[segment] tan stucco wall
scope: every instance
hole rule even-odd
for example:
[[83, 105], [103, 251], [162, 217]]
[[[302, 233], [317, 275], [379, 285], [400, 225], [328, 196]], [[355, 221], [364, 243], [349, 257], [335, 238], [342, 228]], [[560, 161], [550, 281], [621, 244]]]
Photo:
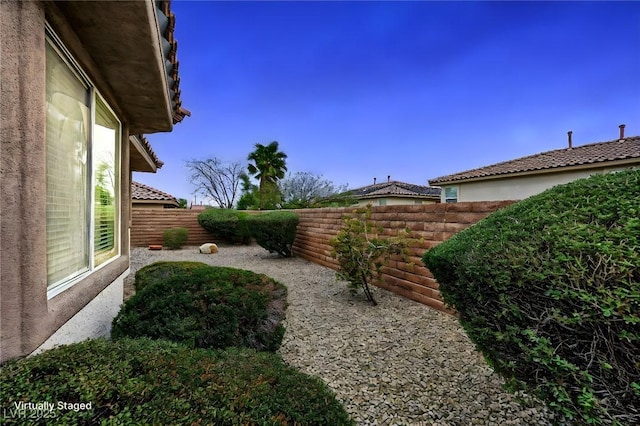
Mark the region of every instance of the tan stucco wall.
[[513, 200], [521, 200], [542, 192], [547, 189], [560, 184], [565, 184], [580, 178], [586, 178], [594, 174], [607, 172], [624, 169], [624, 167], [618, 167], [616, 168], [600, 168], [576, 170], [571, 172], [553, 173], [548, 173], [536, 175], [529, 175], [488, 180], [475, 182], [463, 183], [456, 185], [446, 185], [442, 187], [442, 197], [444, 197], [446, 187], [454, 186], [458, 186], [458, 202], [492, 201]]
[[129, 269], [122, 274], [60, 328], [31, 354], [36, 354], [59, 345], [65, 345], [91, 338], [102, 337], [110, 337], [111, 326], [113, 319], [119, 312], [123, 299], [124, 278], [129, 274]]
[[[46, 232], [45, 109], [45, 16], [54, 16], [55, 12], [44, 8], [56, 7], [51, 3], [11, 1], [1, 1], [0, 6], [0, 76], [0, 136], [2, 145], [0, 163], [1, 182], [0, 229], [0, 362], [31, 353], [127, 270], [129, 263], [129, 231], [128, 226], [130, 214], [129, 191], [129, 143], [122, 143], [121, 212], [121, 256], [80, 280], [67, 290], [47, 300], [46, 259]], [[91, 67], [90, 57], [68, 27], [64, 32], [68, 37], [62, 39], [83, 67]], [[108, 88], [98, 86], [107, 99], [114, 99]], [[123, 122], [123, 142], [128, 140], [128, 126]], [[100, 72], [94, 68], [93, 74]]]
[[[368, 204], [375, 206], [380, 206], [379, 201], [382, 199], [386, 200], [386, 205], [400, 205], [429, 204], [435, 204], [437, 201], [430, 200], [420, 199], [405, 197], [399, 197], [387, 196], [389, 197], [384, 197], [367, 199], [359, 200], [356, 206], [359, 207], [364, 207]], [[416, 203], [416, 201], [421, 201], [421, 203]]]

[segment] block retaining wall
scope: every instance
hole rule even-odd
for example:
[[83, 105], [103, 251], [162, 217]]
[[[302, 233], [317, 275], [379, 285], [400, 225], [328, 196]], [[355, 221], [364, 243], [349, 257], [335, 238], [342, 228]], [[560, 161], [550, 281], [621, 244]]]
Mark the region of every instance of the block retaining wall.
[[205, 243], [219, 243], [221, 240], [201, 227], [197, 220], [197, 215], [202, 211], [182, 209], [164, 209], [132, 208], [132, 217], [130, 239], [130, 245], [133, 247], [144, 247], [153, 244], [163, 245], [163, 230], [176, 227], [183, 227], [188, 229], [188, 236], [187, 245], [198, 246]]
[[[430, 272], [422, 264], [421, 257], [426, 250], [446, 240], [456, 233], [474, 224], [492, 212], [513, 203], [513, 201], [500, 201], [498, 202], [476, 202], [444, 204], [377, 206], [373, 207], [371, 219], [375, 225], [384, 228], [382, 235], [395, 236], [402, 230], [408, 228], [413, 241], [408, 258], [403, 260], [400, 256], [395, 256], [384, 266], [382, 278], [375, 285], [442, 311], [449, 312], [445, 307], [440, 295], [437, 283]], [[300, 217], [293, 249], [295, 255], [337, 271], [338, 264], [331, 256], [330, 239], [336, 236], [341, 227], [343, 215], [353, 212], [353, 208], [296, 209]], [[189, 231], [187, 245], [198, 245], [208, 242], [219, 243], [220, 239], [204, 230], [197, 222], [198, 211], [178, 209], [132, 209], [131, 246], [146, 246], [150, 244], [163, 244], [163, 230], [173, 227], [186, 227]]]
[[[412, 241], [409, 257], [404, 260], [399, 256], [394, 256], [383, 268], [382, 279], [374, 284], [390, 291], [442, 311], [449, 312], [445, 307], [438, 289], [438, 284], [428, 269], [423, 266], [421, 259], [424, 252], [449, 238], [456, 233], [474, 224], [494, 211], [513, 203], [513, 201], [502, 201], [498, 202], [479, 202], [419, 205], [373, 206], [371, 218], [375, 225], [384, 228], [382, 235], [394, 236], [408, 227]], [[353, 212], [354, 208], [324, 208], [316, 209], [295, 210], [301, 217], [293, 248], [296, 255], [318, 264], [337, 270], [338, 266], [337, 261], [331, 257], [330, 239], [336, 236], [341, 227], [343, 215]]]

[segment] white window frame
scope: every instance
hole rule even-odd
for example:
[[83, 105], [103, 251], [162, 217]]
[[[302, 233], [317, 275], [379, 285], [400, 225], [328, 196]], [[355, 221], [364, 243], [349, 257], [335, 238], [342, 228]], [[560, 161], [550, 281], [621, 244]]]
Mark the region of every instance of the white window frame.
[[[443, 188], [443, 199], [444, 203], [457, 203], [459, 198], [459, 187], [457, 186], [447, 186]], [[447, 194], [448, 191], [452, 191], [456, 194], [452, 196]]]
[[[87, 187], [88, 195], [86, 199], [89, 205], [86, 209], [90, 212], [85, 224], [86, 228], [89, 260], [89, 267], [78, 271], [78, 273], [53, 283], [47, 283], [47, 300], [52, 298], [68, 289], [96, 271], [101, 269], [119, 258], [122, 254], [122, 244], [121, 237], [122, 221], [121, 208], [122, 204], [121, 185], [122, 170], [121, 153], [123, 141], [122, 123], [109, 104], [97, 89], [95, 84], [91, 81], [47, 22], [45, 29], [45, 43], [51, 47], [68, 67], [70, 72], [84, 85], [88, 88], [90, 103], [90, 127], [87, 150]], [[97, 266], [95, 264], [95, 207], [96, 199], [95, 195], [96, 175], [93, 160], [94, 131], [96, 123], [97, 97], [117, 122], [114, 165], [115, 189], [115, 212], [114, 243], [116, 247], [116, 251], [114, 255]]]

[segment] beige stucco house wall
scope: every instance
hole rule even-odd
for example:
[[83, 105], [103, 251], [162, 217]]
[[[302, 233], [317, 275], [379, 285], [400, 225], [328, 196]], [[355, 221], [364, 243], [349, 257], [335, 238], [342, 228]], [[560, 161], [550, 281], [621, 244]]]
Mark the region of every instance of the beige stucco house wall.
[[[168, 71], [177, 72], [173, 34], [173, 17], [166, 2], [146, 0], [131, 2], [82, 2], [4, 1], [0, 2], [0, 128], [1, 147], [0, 230], [0, 362], [29, 354], [39, 349], [109, 333], [111, 321], [121, 306], [123, 281], [129, 267], [130, 187], [131, 171], [155, 171], [161, 164], [149, 148], [132, 140], [131, 135], [169, 130], [189, 112], [181, 108], [177, 84], [170, 85]], [[53, 291], [49, 282], [47, 234], [49, 207], [57, 198], [47, 187], [47, 121], [50, 116], [47, 73], [51, 73], [48, 63], [53, 56], [80, 85], [87, 84], [87, 108], [98, 110], [98, 101], [114, 122], [115, 158], [113, 168], [115, 181], [114, 190], [116, 225], [112, 232], [116, 241], [107, 261], [95, 261], [95, 251], [88, 251], [91, 260], [89, 268], [80, 269]], [[95, 213], [92, 201], [86, 201], [85, 211], [90, 211], [91, 221], [79, 221], [86, 229], [88, 250], [95, 249], [91, 229]], [[95, 185], [96, 165], [92, 163], [87, 169], [90, 182]], [[99, 124], [85, 115], [85, 125], [93, 129]], [[173, 47], [167, 56], [162, 49], [162, 43]]]
[[356, 207], [364, 207], [369, 204], [373, 206], [390, 205], [396, 205], [419, 204], [434, 204], [439, 201], [432, 199], [427, 199], [407, 197], [399, 197], [387, 196], [383, 197], [364, 199], [359, 199], [357, 203]]
[[432, 179], [429, 182], [442, 188], [441, 195], [441, 202], [461, 202], [486, 201], [521, 200], [542, 192], [552, 187], [596, 174], [613, 172], [633, 167], [640, 167], [640, 137], [630, 137], [607, 142], [603, 142], [547, 152], [456, 174]]
[[567, 172], [539, 174], [526, 176], [513, 176], [497, 179], [481, 181], [460, 183], [456, 185], [444, 185], [441, 197], [444, 197], [447, 188], [458, 188], [458, 202], [483, 201], [520, 200], [542, 192], [557, 185], [568, 183], [575, 180], [588, 177], [594, 174], [605, 173], [617, 170], [622, 170], [625, 168], [592, 168]]

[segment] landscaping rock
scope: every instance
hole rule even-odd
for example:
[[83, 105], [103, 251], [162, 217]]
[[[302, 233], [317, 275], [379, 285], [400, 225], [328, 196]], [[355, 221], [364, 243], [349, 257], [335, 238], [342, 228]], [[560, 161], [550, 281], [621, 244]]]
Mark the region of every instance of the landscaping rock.
[[218, 247], [216, 244], [212, 243], [204, 243], [206, 244], [202, 244], [199, 248], [200, 253], [205, 254], [213, 254], [218, 252]]
[[553, 424], [554, 417], [539, 401], [521, 394], [523, 405], [517, 402], [518, 398], [502, 389], [503, 379], [493, 372], [473, 346], [455, 317], [378, 288], [372, 289], [379, 306], [372, 307], [362, 294], [352, 296], [345, 282], [335, 280], [335, 271], [297, 257], [283, 258], [267, 252], [257, 245], [245, 246], [227, 246], [216, 256], [198, 257], [188, 250], [155, 252], [133, 248], [131, 256], [131, 270], [162, 260], [203, 261], [208, 264], [241, 268], [265, 274], [286, 285], [288, 289], [288, 305], [285, 322], [286, 332], [279, 352], [287, 364], [309, 374], [317, 376], [327, 383], [358, 425], [425, 425], [454, 426], [475, 424], [489, 426], [501, 425], [544, 426]]

